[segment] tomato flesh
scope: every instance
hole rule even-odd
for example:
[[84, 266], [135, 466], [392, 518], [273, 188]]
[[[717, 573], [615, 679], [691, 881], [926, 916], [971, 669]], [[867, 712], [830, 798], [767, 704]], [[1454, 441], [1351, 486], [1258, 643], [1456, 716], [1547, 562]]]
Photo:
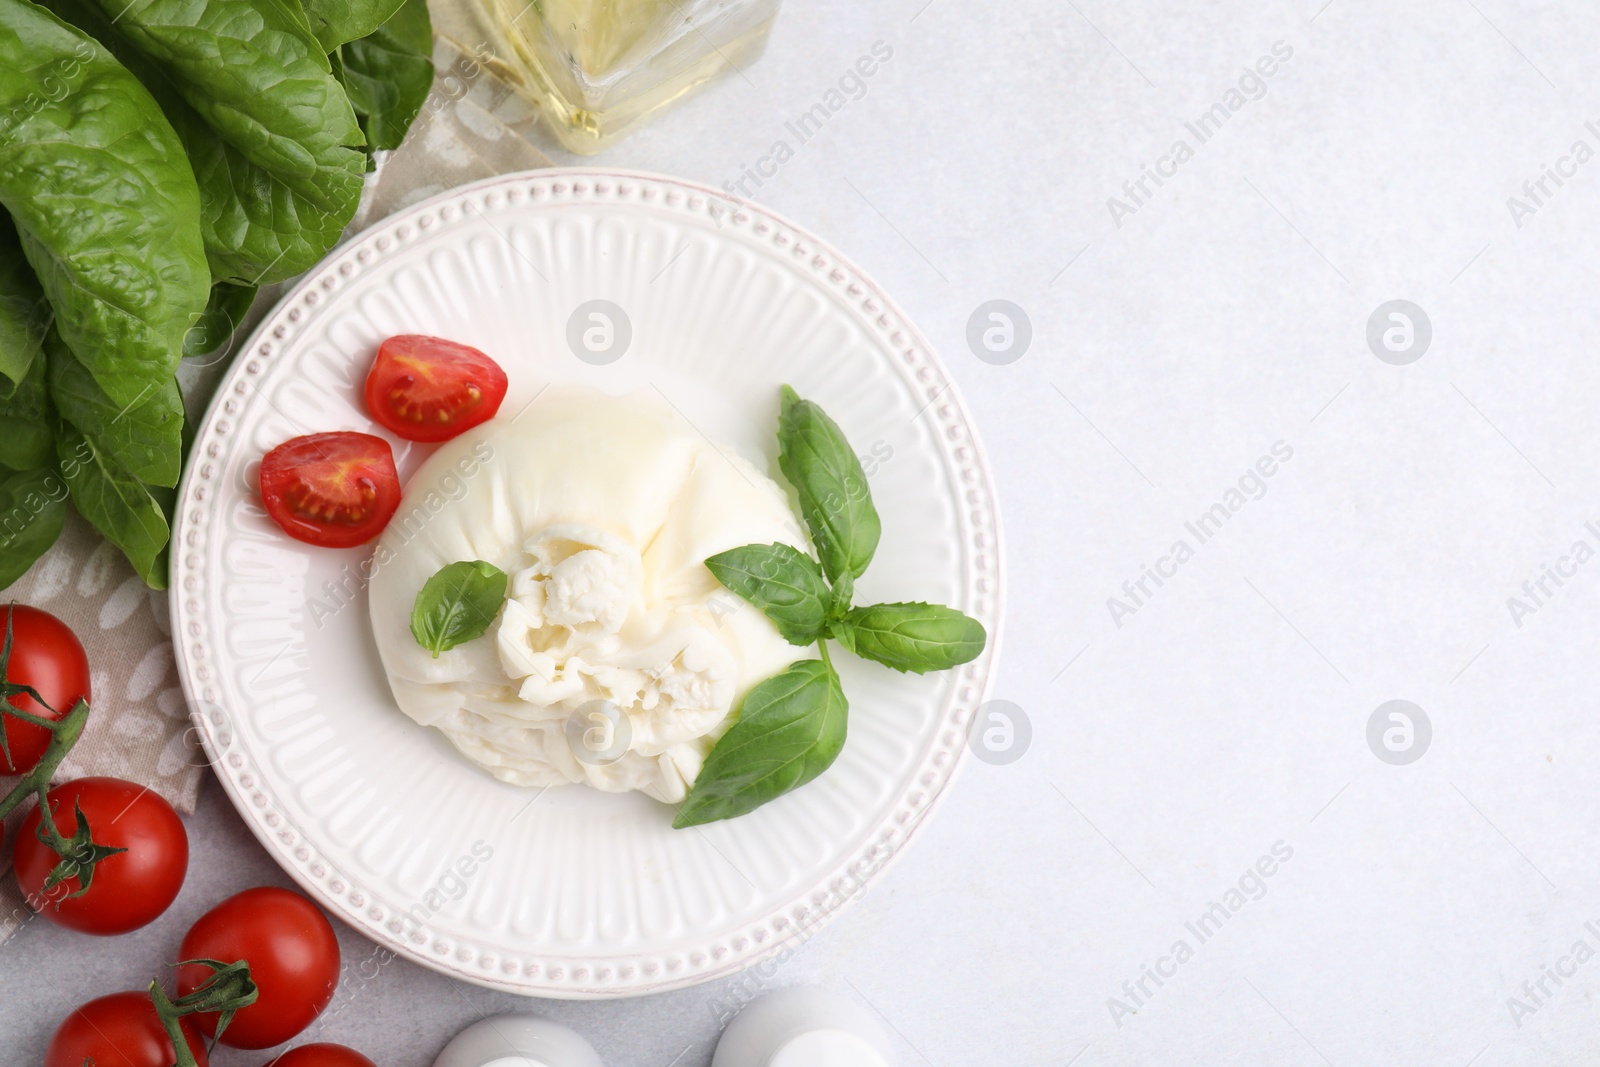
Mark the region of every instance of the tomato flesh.
[[495, 416], [506, 394], [508, 382], [504, 370], [481, 350], [440, 338], [415, 334], [393, 336], [381, 344], [366, 382], [365, 396], [370, 415], [383, 426], [404, 439], [421, 442], [445, 441]]
[[[340, 968], [340, 955], [336, 935], [320, 909], [301, 894], [274, 887], [258, 887], [228, 898], [201, 917], [183, 938], [179, 960], [209, 959], [226, 963], [247, 960], [260, 996], [255, 1003], [237, 1012], [220, 1039], [222, 1044], [241, 1049], [261, 1049], [280, 1044], [298, 1035], [327, 1007], [336, 989]], [[177, 981], [180, 995], [186, 995], [203, 984], [213, 972], [207, 967], [192, 964], [178, 969]], [[193, 1015], [199, 1030], [208, 1036], [215, 1035], [216, 1013]]]
[[[64, 1020], [51, 1039], [44, 1057], [44, 1067], [81, 1067], [90, 1061], [97, 1067], [171, 1067], [176, 1058], [172, 1043], [163, 1029], [149, 994], [143, 991], [129, 991], [102, 997], [82, 1005]], [[199, 1067], [207, 1067], [206, 1047], [186, 1017], [179, 1022], [182, 1033]]]
[[326, 1043], [299, 1046], [284, 1053], [269, 1062], [263, 1067], [376, 1067], [373, 1061], [364, 1055], [345, 1046]]
[[[53, 722], [63, 716], [81, 699], [90, 700], [89, 666], [85, 651], [71, 629], [50, 613], [23, 605], [11, 605], [12, 650], [7, 669], [7, 681], [32, 686], [51, 707], [44, 707], [25, 693], [11, 697], [8, 703], [22, 711]], [[0, 749], [0, 775], [23, 774], [35, 767], [45, 751], [51, 735], [49, 730], [4, 714], [5, 749]]]
[[292, 538], [321, 547], [346, 548], [367, 543], [380, 534], [400, 504], [401, 488], [390, 445], [384, 439], [368, 434], [344, 431], [299, 436], [272, 449], [263, 459], [259, 479], [263, 502], [270, 518]]
[[15, 847], [14, 864], [17, 882], [29, 904], [50, 922], [85, 933], [105, 936], [125, 933], [145, 926], [166, 911], [178, 894], [187, 872], [189, 847], [182, 821], [167, 801], [144, 787], [121, 779], [95, 777], [73, 780], [50, 790], [48, 796], [57, 829], [67, 839], [77, 830], [76, 809], [81, 808], [96, 844], [127, 850], [99, 861], [94, 868], [88, 893], [73, 898], [81, 883], [76, 875], [46, 891], [43, 885], [60, 857], [37, 837], [40, 811], [32, 810], [21, 825]]

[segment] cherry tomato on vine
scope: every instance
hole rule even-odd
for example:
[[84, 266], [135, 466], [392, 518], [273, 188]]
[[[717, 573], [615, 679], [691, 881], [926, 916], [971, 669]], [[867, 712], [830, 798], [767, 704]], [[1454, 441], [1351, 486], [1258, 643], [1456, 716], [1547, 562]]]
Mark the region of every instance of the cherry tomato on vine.
[[366, 543], [381, 533], [399, 505], [402, 489], [389, 443], [380, 437], [360, 433], [343, 431], [307, 435], [289, 440], [268, 452], [261, 463], [259, 482], [264, 505], [271, 519], [293, 538], [319, 547], [346, 548]]
[[78, 828], [77, 809], [81, 809], [96, 845], [127, 850], [97, 861], [93, 868], [87, 893], [73, 897], [82, 883], [76, 875], [46, 891], [43, 885], [61, 857], [38, 838], [40, 810], [31, 811], [19, 829], [14, 859], [17, 882], [30, 904], [46, 919], [61, 926], [96, 935], [122, 934], [144, 926], [161, 915], [177, 896], [186, 875], [189, 853], [187, 835], [180, 818], [164, 798], [134, 783], [114, 778], [94, 777], [74, 780], [51, 789], [48, 795], [56, 827], [63, 838], [70, 839]]
[[[143, 991], [129, 991], [102, 997], [82, 1005], [64, 1020], [52, 1038], [44, 1057], [44, 1067], [82, 1067], [88, 1061], [96, 1067], [171, 1067], [175, 1061], [174, 1046], [162, 1027], [149, 994]], [[186, 1018], [178, 1023], [199, 1067], [207, 1067], [206, 1045]]]
[[508, 382], [505, 371], [486, 354], [474, 348], [437, 337], [412, 334], [391, 337], [382, 343], [366, 382], [365, 395], [368, 411], [378, 423], [404, 439], [422, 442], [445, 441], [495, 416], [506, 393]]
[[[286, 1042], [304, 1030], [330, 1003], [340, 974], [340, 954], [334, 929], [318, 907], [301, 894], [274, 887], [262, 887], [244, 891], [223, 901], [200, 918], [183, 939], [179, 960], [209, 959], [227, 963], [246, 960], [260, 993], [256, 1003], [237, 1012], [219, 1040], [223, 1044], [242, 1049], [262, 1049]], [[212, 972], [201, 965], [180, 966], [177, 978], [179, 995], [186, 995], [205, 982]], [[217, 1015], [203, 1013], [193, 1016], [201, 1033], [214, 1035]]]
[[342, 1045], [320, 1043], [296, 1047], [270, 1061], [265, 1067], [376, 1067], [373, 1061], [361, 1053]]
[[[84, 649], [70, 628], [50, 613], [23, 605], [11, 605], [12, 649], [6, 672], [6, 681], [32, 686], [51, 707], [47, 709], [24, 693], [11, 697], [8, 703], [23, 711], [52, 722], [63, 716], [80, 700], [90, 699], [89, 665]], [[10, 759], [0, 749], [0, 775], [22, 774], [32, 769], [42, 756], [51, 737], [49, 730], [7, 715], [0, 715]], [[0, 627], [4, 626], [4, 615], [0, 612]]]

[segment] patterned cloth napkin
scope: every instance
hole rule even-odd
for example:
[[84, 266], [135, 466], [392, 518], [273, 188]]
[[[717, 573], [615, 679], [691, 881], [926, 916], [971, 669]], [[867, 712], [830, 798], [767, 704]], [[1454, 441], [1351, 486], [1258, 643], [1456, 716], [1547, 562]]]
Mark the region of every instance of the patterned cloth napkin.
[[[92, 775], [117, 777], [147, 785], [185, 814], [193, 812], [207, 765], [178, 680], [171, 639], [166, 593], [149, 590], [118, 551], [73, 513], [61, 538], [22, 579], [5, 591], [5, 599], [46, 609], [70, 626], [84, 644], [91, 667], [92, 713], [83, 735], [56, 774], [57, 781]], [[361, 207], [345, 234], [349, 236], [389, 214], [443, 190], [484, 177], [552, 165], [527, 138], [537, 121], [537, 110], [494, 75], [487, 59], [493, 52], [473, 21], [457, 13], [442, 25], [434, 56], [437, 73], [431, 94], [402, 146], [385, 157], [368, 181]], [[265, 288], [228, 346], [179, 370], [191, 419], [200, 417], [234, 350], [293, 283]], [[7, 818], [0, 860], [0, 944], [32, 917], [10, 873], [12, 840], [31, 803]], [[17, 779], [0, 776], [0, 796], [15, 784]]]

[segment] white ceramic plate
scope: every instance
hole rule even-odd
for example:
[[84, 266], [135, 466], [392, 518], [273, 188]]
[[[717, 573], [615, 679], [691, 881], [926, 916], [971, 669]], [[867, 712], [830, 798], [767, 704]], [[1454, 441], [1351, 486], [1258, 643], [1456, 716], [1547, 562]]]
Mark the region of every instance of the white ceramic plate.
[[[286, 297], [237, 357], [200, 429], [177, 509], [172, 606], [180, 675], [220, 780], [253, 831], [290, 874], [330, 911], [395, 952], [466, 981], [527, 994], [574, 999], [632, 995], [686, 986], [735, 971], [810, 933], [868, 885], [918, 830], [964, 758], [966, 733], [995, 663], [1001, 610], [1000, 540], [992, 481], [966, 411], [929, 344], [870, 280], [828, 246], [782, 219], [688, 182], [634, 173], [585, 169], [514, 174], [466, 186], [391, 217], [339, 249]], [[369, 629], [361, 568], [371, 552], [316, 550], [287, 538], [263, 515], [254, 482], [263, 452], [296, 434], [345, 428], [383, 434], [366, 416], [360, 388], [379, 341], [409, 331], [441, 335], [487, 350], [509, 372], [511, 413], [551, 381], [590, 383], [611, 392], [658, 389], [695, 428], [775, 472], [777, 392], [784, 381], [825, 406], [864, 457], [885, 530], [856, 601], [925, 599], [953, 604], [982, 621], [992, 638], [983, 656], [959, 670], [917, 678], [837, 655], [851, 708], [849, 742], [834, 766], [815, 782], [743, 818], [679, 832], [670, 828], [671, 810], [645, 798], [567, 786], [540, 794], [497, 782], [394, 707]], [[621, 357], [603, 366], [577, 358], [568, 343], [568, 319], [591, 299], [622, 307], [633, 336]], [[416, 468], [429, 447], [393, 442], [403, 478]]]

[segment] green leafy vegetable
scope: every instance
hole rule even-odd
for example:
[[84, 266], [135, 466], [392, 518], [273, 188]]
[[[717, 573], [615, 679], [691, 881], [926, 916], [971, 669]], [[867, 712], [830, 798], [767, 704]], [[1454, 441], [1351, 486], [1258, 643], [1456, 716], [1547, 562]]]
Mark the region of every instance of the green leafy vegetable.
[[743, 701], [738, 720], [713, 748], [672, 824], [677, 829], [741, 815], [814, 779], [831, 765], [846, 741], [848, 705], [837, 676], [826, 660], [802, 660], [754, 687]]
[[369, 151], [397, 149], [428, 96], [435, 75], [432, 63], [432, 29], [426, 0], [406, 0], [388, 20], [369, 33], [348, 40], [340, 50], [344, 74], [342, 78], [365, 135]]
[[860, 463], [837, 424], [814, 403], [800, 399], [790, 387], [784, 386], [779, 424], [780, 468], [797, 493], [801, 511], [826, 574], [833, 580], [844, 574], [859, 578], [871, 560], [880, 538], [880, 522]]
[[23, 255], [19, 238], [9, 215], [0, 210], [0, 397], [9, 397], [28, 375], [29, 371], [39, 358], [44, 334], [50, 322], [50, 309], [37, 280]]
[[0, 401], [0, 466], [20, 471], [47, 465], [53, 461], [54, 432], [47, 391], [45, 359], [41, 353], [32, 363], [26, 376], [9, 398]]
[[134, 403], [151, 387], [171, 377], [180, 359], [183, 333], [205, 305], [209, 282], [199, 226], [199, 193], [176, 135], [145, 88], [97, 42], [27, 0], [0, 0], [0, 203], [12, 214], [27, 258], [53, 308], [61, 337], [118, 405]]
[[156, 589], [167, 588], [166, 546], [171, 532], [162, 496], [133, 477], [71, 425], [62, 422], [55, 445], [62, 473], [78, 511], [98, 530], [121, 549], [147, 584]]
[[126, 473], [145, 484], [170, 487], [177, 485], [182, 453], [181, 442], [184, 412], [176, 381], [170, 377], [151, 387], [135, 404], [117, 405], [100, 387], [84, 365], [60, 342], [53, 329], [45, 341], [50, 397], [59, 416], [93, 442], [98, 452]]
[[212, 352], [226, 342], [233, 334], [253, 303], [258, 291], [256, 285], [243, 285], [230, 282], [213, 283], [210, 299], [204, 312], [200, 318], [185, 336], [184, 356], [201, 355]]
[[216, 134], [307, 202], [331, 214], [353, 210], [359, 196], [365, 162], [361, 150], [364, 141], [348, 99], [334, 76], [326, 55], [295, 6], [267, 0], [93, 0], [125, 39], [159, 66], [174, 89]]
[[851, 609], [833, 629], [833, 636], [845, 647], [860, 656], [877, 661], [898, 670], [919, 673], [948, 669], [970, 661], [983, 651], [987, 636], [981, 624], [955, 609], [923, 603], [894, 603]]
[[401, 5], [401, 0], [304, 0], [303, 5], [306, 17], [324, 52], [331, 53], [341, 45], [372, 34], [392, 18]]
[[[182, 141], [200, 191], [202, 236], [213, 281], [258, 286], [290, 278], [312, 267], [334, 245], [357, 207], [358, 195], [331, 212], [313, 204], [225, 140], [181, 96], [166, 69], [135, 47], [92, 0], [44, 0], [45, 6], [98, 39], [148, 88]], [[198, 354], [212, 349], [195, 347], [202, 336], [192, 331], [185, 338], [185, 355]], [[212, 303], [218, 298], [213, 286]]]
[[8, 586], [22, 576], [31, 566], [59, 537], [65, 521], [67, 488], [53, 467], [41, 467], [33, 470], [0, 472], [0, 587]]
[[508, 576], [498, 568], [484, 561], [460, 561], [446, 566], [427, 580], [415, 599], [410, 626], [414, 638], [436, 658], [443, 652], [482, 635], [493, 621], [505, 599]]
[[792, 644], [809, 646], [825, 633], [830, 592], [816, 562], [788, 544], [774, 543], [766, 545], [749, 545], [712, 556], [704, 562], [721, 584], [758, 608], [773, 622], [782, 636]]
[[816, 404], [802, 400], [785, 385], [779, 431], [781, 470], [796, 488], [823, 569], [796, 548], [782, 544], [742, 546], [708, 558], [705, 565], [723, 585], [763, 611], [786, 639], [795, 644], [819, 643], [820, 661], [801, 661], [757, 686], [746, 698], [737, 723], [714, 746], [673, 826], [681, 827], [739, 815], [813, 779], [832, 763], [845, 739], [846, 701], [830, 662], [825, 639], [832, 638], [856, 654], [899, 670], [921, 673], [953, 667], [976, 658], [986, 646], [986, 633], [979, 622], [950, 607], [920, 603], [881, 604], [852, 609], [855, 582], [875, 554], [881, 527], [858, 460], [838, 426]]

